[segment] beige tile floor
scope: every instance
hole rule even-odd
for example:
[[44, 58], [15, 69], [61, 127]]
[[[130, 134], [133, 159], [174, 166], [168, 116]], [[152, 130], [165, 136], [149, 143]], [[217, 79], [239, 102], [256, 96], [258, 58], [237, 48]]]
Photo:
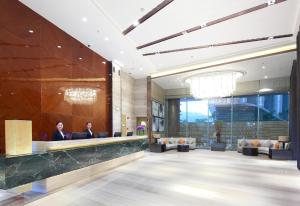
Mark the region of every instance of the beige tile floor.
[[[206, 150], [195, 150], [188, 153], [178, 153], [175, 151], [159, 154], [147, 153], [144, 158], [113, 170], [106, 175], [80, 183], [76, 183], [68, 187], [54, 193], [41, 197], [37, 200], [26, 204], [29, 206], [75, 206], [79, 205], [84, 206], [100, 206], [104, 205], [111, 206], [115, 205], [122, 206], [174, 206], [178, 205], [183, 206], [205, 205], [212, 206], [216, 205], [269, 206], [273, 205], [284, 206], [300, 206], [300, 171], [296, 170], [296, 161], [284, 161], [268, 160], [266, 156], [252, 157], [244, 156], [235, 152], [213, 152]], [[27, 197], [26, 202], [34, 200]], [[12, 203], [8, 205], [18, 205]]]

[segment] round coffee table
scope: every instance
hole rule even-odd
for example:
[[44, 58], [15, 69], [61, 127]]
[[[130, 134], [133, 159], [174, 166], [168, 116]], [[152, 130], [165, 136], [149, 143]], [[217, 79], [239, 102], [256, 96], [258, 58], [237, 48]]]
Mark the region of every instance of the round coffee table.
[[177, 145], [177, 151], [180, 152], [189, 152], [189, 145], [185, 145], [181, 144], [182, 145]]
[[243, 147], [243, 155], [250, 156], [258, 156], [258, 148], [256, 147]]

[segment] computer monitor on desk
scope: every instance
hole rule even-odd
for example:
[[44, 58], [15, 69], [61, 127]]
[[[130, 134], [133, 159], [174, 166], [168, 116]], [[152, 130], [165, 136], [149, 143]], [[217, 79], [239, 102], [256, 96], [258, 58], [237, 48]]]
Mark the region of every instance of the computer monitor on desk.
[[114, 137], [121, 137], [121, 132], [115, 132], [114, 135]]
[[87, 133], [85, 132], [72, 132], [72, 140], [82, 139], [86, 139], [87, 137]]
[[97, 138], [107, 138], [108, 136], [108, 132], [99, 132], [97, 136]]

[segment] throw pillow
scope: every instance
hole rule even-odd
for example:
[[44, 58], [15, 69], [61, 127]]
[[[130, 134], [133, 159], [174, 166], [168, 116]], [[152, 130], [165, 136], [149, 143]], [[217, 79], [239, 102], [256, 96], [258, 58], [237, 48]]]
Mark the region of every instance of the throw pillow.
[[185, 144], [185, 142], [184, 138], [180, 138], [178, 141], [178, 144]]
[[163, 142], [164, 144], [168, 144], [169, 143], [168, 138], [164, 138]]
[[260, 144], [259, 140], [253, 140], [251, 143], [252, 146], [255, 147], [259, 147], [260, 145]]
[[244, 138], [240, 143], [241, 148], [242, 147], [244, 147], [248, 146], [248, 144], [246, 140]]
[[285, 146], [284, 150], [285, 149], [286, 150], [290, 150], [291, 148], [291, 143], [286, 143]]
[[275, 145], [275, 149], [279, 150], [280, 148], [280, 143], [278, 141]]
[[272, 140], [266, 140], [263, 144], [262, 146], [265, 147], [272, 148], [273, 144], [271, 141]]

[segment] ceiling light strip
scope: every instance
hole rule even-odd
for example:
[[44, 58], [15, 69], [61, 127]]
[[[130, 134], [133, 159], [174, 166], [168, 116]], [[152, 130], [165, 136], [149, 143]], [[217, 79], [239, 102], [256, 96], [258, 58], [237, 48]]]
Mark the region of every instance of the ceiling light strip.
[[204, 23], [198, 26], [176, 33], [173, 34], [154, 41], [147, 43], [137, 47], [137, 49], [141, 49], [147, 47], [175, 38], [186, 34], [189, 33], [194, 32], [201, 29], [220, 23], [237, 17], [242, 16], [255, 11], [260, 10], [272, 5], [281, 3], [288, 0], [275, 0], [271, 2], [273, 3], [269, 3], [270, 1], [267, 2], [263, 4], [258, 5], [242, 11], [217, 19], [206, 23]]
[[252, 59], [268, 56], [284, 53], [294, 51], [296, 51], [297, 47], [298, 46], [294, 43], [289, 45], [278, 47], [271, 49], [259, 51], [237, 56], [232, 57], [218, 60], [209, 62], [182, 67], [175, 69], [160, 72], [152, 74], [151, 77], [153, 79], [161, 77], [173, 75], [188, 72], [199, 70], [212, 67], [228, 64], [247, 60]]
[[126, 35], [133, 30], [139, 25], [146, 21], [148, 19], [153, 16], [168, 5], [175, 0], [164, 0], [163, 2], [158, 5], [142, 17], [136, 22], [135, 23], [131, 25], [121, 33], [123, 33], [123, 35]]
[[143, 54], [143, 56], [149, 56], [153, 55], [170, 53], [186, 51], [192, 50], [203, 49], [208, 48], [225, 46], [232, 45], [247, 43], [260, 41], [264, 41], [274, 39], [286, 38], [291, 37], [294, 35], [292, 34], [284, 34], [286, 35], [281, 35], [265, 37], [249, 39], [236, 41], [227, 42], [223, 43], [211, 44], [198, 46], [192, 47], [183, 48], [170, 50], [166, 50], [157, 52], [152, 52]]

